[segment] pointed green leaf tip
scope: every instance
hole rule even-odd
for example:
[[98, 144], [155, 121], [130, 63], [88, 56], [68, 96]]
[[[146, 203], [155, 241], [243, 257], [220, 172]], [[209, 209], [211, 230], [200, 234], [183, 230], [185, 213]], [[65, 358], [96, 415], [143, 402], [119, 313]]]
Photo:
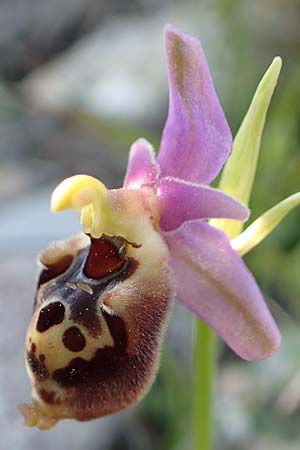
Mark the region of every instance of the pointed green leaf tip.
[[232, 247], [242, 256], [248, 252], [262, 241], [281, 221], [291, 210], [300, 205], [300, 193], [296, 193], [285, 199], [263, 214], [256, 220], [241, 234], [231, 241]]
[[[262, 134], [264, 127], [267, 111], [281, 70], [282, 62], [281, 57], [275, 57], [272, 63], [259, 84], [249, 108], [245, 117], [234, 140], [232, 153], [223, 171], [219, 188], [227, 194], [232, 196], [248, 206], [254, 180], [259, 152]], [[243, 224], [237, 221], [225, 220], [214, 220], [213, 225], [223, 229], [231, 238], [237, 236], [242, 230]]]

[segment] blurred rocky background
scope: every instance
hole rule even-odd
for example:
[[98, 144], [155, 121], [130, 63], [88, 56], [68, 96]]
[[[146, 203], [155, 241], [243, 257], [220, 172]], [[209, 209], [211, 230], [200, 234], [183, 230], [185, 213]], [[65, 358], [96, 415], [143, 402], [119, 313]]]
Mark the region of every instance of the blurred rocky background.
[[[62, 238], [78, 230], [77, 217], [71, 214], [51, 215], [48, 208], [51, 189], [64, 177], [80, 172], [97, 176], [110, 186], [120, 186], [125, 170], [129, 146], [138, 136], [145, 136], [157, 146], [167, 111], [168, 97], [162, 33], [163, 25], [170, 22], [200, 37], [206, 52], [218, 92], [233, 132], [237, 130], [259, 80], [276, 54], [282, 55], [284, 66], [268, 117], [252, 203], [253, 219], [287, 195], [300, 190], [300, 2], [296, 0], [205, 0], [199, 1], [151, 0], [1, 0], [0, 5], [0, 353], [0, 449], [29, 450], [49, 449], [98, 450], [189, 450], [189, 428], [191, 389], [191, 314], [178, 306], [172, 318], [158, 378], [152, 391], [140, 405], [110, 418], [82, 424], [65, 421], [50, 431], [24, 430], [17, 405], [30, 399], [30, 388], [23, 364], [23, 345], [27, 324], [30, 318], [35, 281], [36, 253], [51, 240]], [[249, 363], [240, 360], [220, 343], [219, 376], [216, 391], [217, 450], [299, 450], [300, 440], [300, 210], [292, 213], [270, 237], [247, 257], [247, 261], [260, 284], [282, 331], [283, 341], [281, 350], [267, 362]]]

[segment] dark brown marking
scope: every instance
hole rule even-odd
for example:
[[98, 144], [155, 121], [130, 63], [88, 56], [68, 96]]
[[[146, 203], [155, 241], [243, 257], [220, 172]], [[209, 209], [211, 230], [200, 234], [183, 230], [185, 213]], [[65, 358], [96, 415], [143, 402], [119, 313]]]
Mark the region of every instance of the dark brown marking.
[[71, 310], [70, 319], [74, 321], [74, 322], [87, 328], [92, 336], [96, 338], [101, 335], [101, 326], [99, 318], [97, 314], [97, 302], [88, 294], [84, 291], [81, 291], [81, 295], [78, 297], [71, 303], [70, 308]]
[[37, 344], [33, 343], [31, 345], [31, 352], [34, 353], [35, 353], [36, 349], [36, 345]]
[[[101, 336], [101, 326], [99, 318], [99, 309], [102, 297], [114, 288], [119, 283], [130, 277], [134, 273], [138, 266], [138, 262], [131, 258], [124, 258], [123, 264], [118, 272], [110, 273], [105, 277], [98, 279], [88, 278], [84, 272], [89, 251], [89, 247], [86, 247], [79, 251], [69, 269], [62, 276], [47, 284], [41, 288], [40, 297], [41, 301], [45, 301], [55, 295], [56, 297], [61, 298], [70, 305], [70, 319], [79, 325], [86, 327], [90, 334], [95, 338]], [[80, 283], [87, 285], [92, 289], [93, 295], [80, 289], [73, 289]], [[108, 242], [110, 247], [116, 243], [111, 238]]]
[[139, 262], [135, 260], [136, 259], [130, 257], [126, 259], [126, 267], [123, 268], [125, 269], [121, 271], [116, 281], [119, 282], [123, 281], [132, 276], [136, 270], [139, 265]]
[[45, 362], [46, 358], [45, 354], [41, 354], [39, 355], [39, 359], [43, 364]]
[[64, 305], [60, 302], [52, 302], [40, 310], [39, 316], [36, 328], [38, 332], [44, 332], [53, 326], [62, 323], [64, 319], [65, 313], [65, 309]]
[[48, 404], [59, 404], [59, 403], [56, 399], [55, 392], [51, 391], [48, 391], [44, 389], [39, 389], [39, 394], [43, 401]]
[[86, 344], [86, 339], [78, 328], [73, 326], [73, 327], [68, 328], [65, 332], [62, 338], [63, 343], [66, 348], [73, 352], [79, 352], [81, 351], [85, 348]]
[[72, 255], [64, 255], [56, 262], [51, 265], [47, 266], [46, 268], [41, 271], [38, 282], [38, 287], [42, 284], [43, 284], [63, 273], [69, 268], [72, 263], [74, 256]]
[[85, 275], [90, 278], [97, 279], [102, 278], [106, 276], [115, 272], [119, 271], [124, 264], [124, 260], [120, 257], [118, 249], [113, 243], [108, 240], [104, 238], [94, 239], [96, 238], [91, 238], [91, 242], [88, 256], [85, 264], [84, 271]]
[[101, 300], [101, 295], [106, 291], [113, 288], [118, 283], [130, 277], [135, 271], [139, 263], [132, 258], [127, 258], [125, 264], [125, 265], [118, 274], [118, 275], [111, 279], [108, 279], [105, 283], [94, 281], [95, 285], [92, 285], [94, 295], [92, 296], [84, 291], [77, 292], [76, 298], [74, 297], [70, 303], [71, 314], [69, 318], [78, 324], [86, 327], [94, 338], [99, 337], [101, 333], [101, 326], [97, 311], [98, 304], [97, 299]]
[[134, 242], [126, 241], [127, 243], [128, 244], [132, 247], [136, 249], [141, 248], [142, 246], [142, 244], [139, 244]]
[[160, 350], [161, 337], [168, 311], [170, 307], [172, 290], [161, 283], [160, 278], [154, 290], [150, 289], [144, 292], [136, 292], [126, 311], [126, 322], [116, 316], [111, 315], [104, 310], [103, 317], [107, 324], [113, 337], [115, 345], [96, 350], [89, 362], [78, 357], [54, 373], [53, 378], [61, 389], [60, 393], [65, 393], [64, 402], [64, 407], [69, 408], [70, 417], [74, 417], [78, 420], [84, 421], [114, 413], [132, 404], [146, 392], [153, 380], [156, 371]]
[[123, 319], [118, 316], [109, 314], [107, 312], [103, 311], [102, 312], [103, 316], [106, 322], [114, 342], [115, 348], [124, 352], [126, 351], [127, 341], [127, 334], [125, 326]]
[[64, 368], [56, 370], [53, 374], [53, 379], [59, 384], [64, 387], [72, 387], [84, 384], [87, 385], [91, 385], [95, 384], [100, 385], [117, 372], [123, 369], [128, 357], [126, 353], [127, 341], [127, 335], [125, 325], [122, 318], [115, 316], [111, 316], [107, 313], [103, 313], [112, 336], [114, 340], [114, 346], [112, 347], [107, 346], [101, 349], [98, 349], [93, 357], [88, 361], [79, 357], [75, 358]]
[[37, 358], [35, 354], [36, 350], [36, 345], [32, 342], [31, 349], [31, 350], [27, 352], [27, 361], [31, 370], [35, 376], [38, 381], [44, 381], [48, 379], [49, 375], [48, 369], [47, 368], [44, 362], [43, 358]]

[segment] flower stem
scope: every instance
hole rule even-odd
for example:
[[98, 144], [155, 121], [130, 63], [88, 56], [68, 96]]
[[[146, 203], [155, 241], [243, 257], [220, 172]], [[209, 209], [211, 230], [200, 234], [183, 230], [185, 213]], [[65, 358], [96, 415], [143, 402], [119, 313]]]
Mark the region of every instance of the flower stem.
[[215, 364], [216, 344], [216, 334], [206, 324], [198, 319], [196, 319], [195, 326], [194, 349], [194, 378], [193, 401], [193, 447], [194, 450], [213, 450], [213, 401], [214, 379]]

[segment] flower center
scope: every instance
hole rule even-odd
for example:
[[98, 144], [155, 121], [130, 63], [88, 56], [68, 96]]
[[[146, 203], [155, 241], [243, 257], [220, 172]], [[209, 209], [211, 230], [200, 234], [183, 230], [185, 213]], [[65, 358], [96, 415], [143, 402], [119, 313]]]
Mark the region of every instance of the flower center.
[[66, 179], [56, 187], [52, 195], [51, 202], [51, 208], [54, 213], [68, 209], [74, 209], [81, 212], [81, 221], [83, 228], [83, 232], [87, 234], [92, 238], [98, 239], [104, 234], [108, 236], [118, 236], [122, 237], [129, 242], [134, 242], [138, 244], [136, 234], [137, 229], [144, 226], [145, 221], [150, 221], [155, 229], [158, 228], [159, 218], [154, 192], [151, 188], [129, 189], [124, 188], [115, 190], [108, 190], [102, 182], [93, 177], [85, 175], [76, 175]]

